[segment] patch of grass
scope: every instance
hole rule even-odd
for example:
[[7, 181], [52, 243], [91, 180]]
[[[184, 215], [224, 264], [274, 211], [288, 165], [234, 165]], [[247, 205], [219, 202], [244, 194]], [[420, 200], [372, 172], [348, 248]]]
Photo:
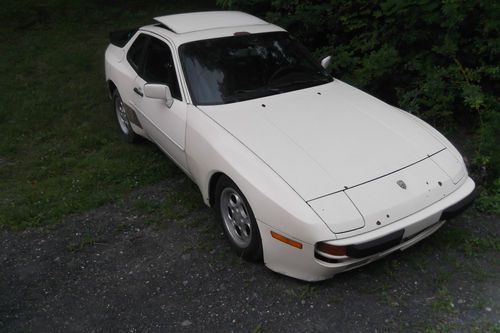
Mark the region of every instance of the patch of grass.
[[133, 203], [134, 208], [142, 212], [147, 213], [152, 213], [159, 212], [161, 207], [161, 204], [157, 202], [143, 198], [139, 198]]
[[168, 205], [164, 205], [162, 209], [162, 215], [166, 217], [167, 219], [171, 220], [175, 220], [183, 217], [184, 216], [184, 212], [182, 211], [177, 207], [170, 205], [166, 204]]
[[118, 233], [130, 230], [131, 228], [131, 226], [129, 224], [125, 223], [120, 223], [122, 224], [118, 224], [115, 228], [115, 231]]
[[397, 276], [398, 272], [400, 269], [400, 262], [397, 258], [397, 252], [390, 255], [381, 259], [375, 263], [372, 263], [365, 267], [364, 269], [368, 270], [371, 276], [374, 277], [380, 278], [383, 280]]
[[71, 242], [67, 245], [66, 249], [70, 252], [74, 253], [83, 250], [85, 247], [94, 245], [96, 243], [96, 239], [95, 236], [89, 233], [84, 233], [81, 238], [79, 242], [75, 243], [76, 242]]
[[440, 286], [444, 285], [449, 282], [452, 278], [453, 276], [453, 272], [445, 271], [439, 271], [436, 276], [435, 280], [436, 284]]
[[181, 188], [178, 189], [178, 191], [172, 192], [168, 199], [169, 202], [175, 205], [182, 207], [182, 209], [191, 211], [197, 209], [204, 207], [204, 205], [198, 188], [192, 181], [186, 180]]
[[480, 194], [475, 203], [475, 207], [481, 212], [491, 214], [500, 214], [500, 177], [497, 177], [493, 183], [491, 187], [483, 189]]
[[467, 239], [466, 239], [463, 246], [465, 254], [469, 256], [477, 256], [489, 251], [500, 251], [500, 239], [493, 237], [472, 237]]
[[480, 297], [478, 297], [473, 303], [474, 307], [479, 310], [482, 310], [482, 312], [487, 305], [488, 305], [488, 301], [486, 300], [484, 296]]
[[253, 328], [252, 333], [262, 333], [263, 331], [263, 327], [261, 323], [259, 323], [259, 325], [258, 323], [256, 327], [254, 327], [254, 330]]
[[[171, 192], [165, 194], [161, 201], [144, 198], [140, 197], [135, 200], [133, 204], [134, 208], [144, 213], [155, 215], [159, 216], [158, 220], [177, 220], [182, 219], [194, 210], [200, 209], [205, 207], [199, 192], [198, 188], [194, 183], [184, 176], [178, 184], [174, 184]], [[187, 222], [192, 225], [197, 225], [200, 221], [196, 220], [189, 221]]]
[[163, 226], [165, 221], [165, 220], [159, 217], [155, 216], [156, 217], [151, 217], [145, 220], [144, 223], [147, 225], [152, 226], [157, 228]]
[[294, 297], [303, 300], [313, 296], [316, 292], [317, 291], [316, 287], [315, 287], [311, 285], [308, 284], [300, 286], [286, 289], [285, 292], [288, 296]]
[[457, 323], [447, 322], [439, 322], [437, 323], [429, 324], [429, 326], [432, 325], [432, 327], [425, 327], [423, 331], [426, 333], [437, 333], [452, 332], [456, 331], [457, 327]]
[[388, 257], [386, 261], [384, 261], [383, 268], [385, 275], [391, 277], [398, 274], [398, 271], [400, 271], [400, 261], [392, 257]]
[[34, 226], [57, 224], [67, 215], [84, 211], [123, 197], [135, 188], [180, 174], [180, 170], [152, 144], [146, 143], [131, 146], [120, 139], [104, 81], [103, 60], [108, 32], [150, 23], [153, 17], [171, 12], [213, 8], [213, 1], [167, 2], [143, 1], [139, 4], [133, 1], [113, 2], [75, 0], [70, 2], [55, 0], [43, 1], [21, 0], [10, 1], [3, 5], [0, 17], [3, 23], [0, 27], [0, 74], [0, 106], [0, 134], [0, 160], [5, 162], [0, 163], [0, 229], [21, 229]]
[[479, 255], [491, 251], [498, 251], [500, 248], [500, 240], [498, 237], [490, 236], [481, 236], [481, 237], [470, 231], [458, 226], [445, 225], [443, 228], [424, 241], [420, 255], [422, 256], [426, 256], [437, 251], [445, 254], [447, 249], [461, 249], [466, 255], [471, 256]]
[[496, 258], [492, 260], [490, 267], [480, 266], [472, 264], [467, 265], [467, 266], [463, 268], [466, 270], [474, 276], [474, 280], [477, 282], [485, 282], [489, 280], [498, 278], [499, 274], [490, 270], [492, 269], [489, 268], [491, 267], [495, 267], [500, 265], [500, 261]]
[[471, 232], [463, 228], [455, 226], [445, 225], [445, 226], [429, 237], [426, 242], [430, 245], [427, 250], [431, 252], [435, 251], [437, 249], [445, 250], [449, 248], [460, 248], [464, 244], [465, 240], [472, 236]]
[[382, 302], [392, 307], [397, 307], [400, 305], [397, 297], [386, 291], [383, 291], [381, 294]]
[[492, 322], [481, 320], [477, 320], [471, 323], [469, 321], [468, 323], [454, 322], [442, 320], [436, 323], [428, 324], [424, 327], [423, 332], [430, 333], [455, 332], [485, 333], [496, 333], [500, 332], [500, 324]]
[[500, 323], [496, 323], [483, 321], [476, 321], [471, 328], [471, 332], [474, 333], [480, 333], [487, 332], [496, 333], [500, 333]]
[[237, 265], [238, 263], [238, 257], [235, 253], [230, 250], [229, 246], [227, 246], [227, 247], [219, 249], [212, 254], [210, 255], [218, 262], [223, 265], [227, 265], [232, 267]]
[[203, 208], [204, 204], [197, 186], [186, 178], [182, 185], [167, 195], [164, 202], [162, 203], [161, 208], [162, 215], [169, 219], [176, 220], [181, 219], [191, 212], [197, 209]]
[[445, 286], [441, 286], [438, 290], [436, 295], [436, 299], [432, 302], [432, 308], [437, 311], [440, 311], [449, 313], [456, 312], [455, 305], [454, 305], [452, 297], [448, 290]]

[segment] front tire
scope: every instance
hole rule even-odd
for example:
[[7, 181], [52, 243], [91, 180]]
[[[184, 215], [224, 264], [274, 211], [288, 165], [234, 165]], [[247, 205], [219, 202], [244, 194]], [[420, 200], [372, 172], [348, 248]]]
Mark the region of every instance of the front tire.
[[247, 200], [241, 191], [233, 181], [223, 175], [217, 183], [215, 192], [216, 198], [216, 205], [215, 205], [217, 220], [221, 225], [225, 235], [235, 252], [241, 257], [249, 261], [258, 261], [262, 260], [262, 243], [259, 230], [252, 210]]
[[132, 143], [137, 142], [138, 136], [133, 130], [130, 123], [125, 107], [125, 105], [122, 100], [120, 95], [116, 89], [113, 93], [113, 104], [115, 113], [117, 120], [119, 130], [123, 137], [127, 142]]

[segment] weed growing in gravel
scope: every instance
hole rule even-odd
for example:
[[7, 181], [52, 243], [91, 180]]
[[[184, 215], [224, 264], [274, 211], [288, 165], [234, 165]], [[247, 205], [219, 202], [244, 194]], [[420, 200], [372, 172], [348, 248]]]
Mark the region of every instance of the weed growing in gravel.
[[483, 238], [475, 237], [471, 237], [466, 239], [463, 246], [465, 254], [469, 256], [476, 256], [488, 251], [500, 251], [500, 241], [498, 238], [490, 237], [481, 237]]
[[432, 327], [427, 327], [422, 330], [426, 333], [436, 333], [451, 332], [455, 331], [457, 327], [457, 323], [445, 322], [439, 322], [433, 324]]
[[66, 249], [70, 252], [74, 253], [83, 250], [85, 247], [94, 245], [96, 243], [96, 239], [95, 236], [89, 233], [85, 233], [81, 237], [79, 242], [75, 243], [76, 242], [71, 242], [67, 245]]
[[263, 328], [262, 324], [259, 323], [252, 331], [252, 333], [259, 333], [263, 332]]
[[441, 311], [449, 313], [452, 313], [457, 311], [453, 302], [452, 296], [448, 290], [445, 286], [441, 286], [438, 290], [436, 294], [436, 299], [432, 302], [432, 306], [434, 310]]
[[158, 212], [161, 206], [161, 204], [157, 202], [150, 200], [146, 198], [139, 197], [133, 204], [134, 208], [142, 212], [147, 213], [153, 213]]
[[163, 205], [163, 213], [172, 218], [180, 218], [190, 213], [195, 210], [199, 209], [204, 208], [204, 204], [201, 198], [199, 190], [197, 186], [191, 181], [185, 178], [182, 185], [177, 190], [172, 192], [167, 196]]
[[500, 323], [484, 322], [486, 321], [479, 320], [474, 323], [472, 328], [471, 329], [471, 333], [482, 333], [486, 332], [499, 333], [500, 331]]
[[398, 298], [394, 295], [389, 292], [385, 291], [383, 291], [381, 295], [382, 299], [382, 302], [390, 306], [394, 307], [398, 307], [399, 305]]
[[[470, 265], [466, 266], [467, 271], [474, 275], [474, 279], [475, 281], [480, 282], [486, 281], [493, 278], [498, 278], [498, 273], [495, 273], [489, 270], [487, 270], [487, 267], [478, 267], [477, 265], [473, 265], [469, 264]], [[493, 261], [493, 265], [491, 266], [500, 266], [500, 262], [498, 259], [494, 260]]]
[[[143, 214], [154, 215], [158, 217], [151, 220], [152, 224], [159, 224], [165, 220], [182, 220], [183, 218], [197, 210], [204, 208], [205, 206], [200, 196], [197, 186], [190, 180], [186, 177], [182, 176], [181, 181], [177, 182], [180, 184], [174, 184], [174, 188], [171, 192], [164, 194], [164, 197], [158, 199], [156, 198], [148, 198], [140, 197], [136, 198], [132, 206]], [[197, 224], [199, 221], [195, 219], [186, 221], [189, 224]]]
[[500, 238], [492, 236], [484, 237], [479, 237], [470, 231], [461, 227], [449, 225], [446, 225], [436, 233], [432, 235], [422, 243], [417, 245], [422, 250], [415, 254], [410, 260], [423, 260], [434, 253], [441, 253], [446, 256], [447, 251], [445, 250], [456, 249], [463, 250], [466, 255], [471, 256], [480, 255], [488, 252], [500, 250]]
[[316, 287], [315, 287], [308, 284], [302, 286], [290, 288], [285, 290], [285, 294], [289, 296], [297, 298], [303, 300], [313, 296], [316, 292], [317, 291]]
[[153, 226], [157, 228], [163, 226], [166, 220], [157, 216], [153, 216], [144, 220], [144, 222], [146, 225]]
[[122, 224], [118, 224], [115, 228], [115, 231], [118, 233], [126, 231], [130, 229], [132, 227], [126, 223], [120, 223]]
[[489, 322], [482, 320], [477, 320], [472, 323], [468, 323], [465, 326], [463, 322], [454, 322], [443, 320], [440, 322], [432, 324], [432, 327], [425, 327], [422, 332], [429, 333], [457, 332], [481, 333], [485, 333], [487, 332], [492, 333], [496, 333], [500, 332], [500, 323], [495, 323]]
[[436, 274], [435, 283], [439, 286], [441, 286], [448, 283], [451, 280], [452, 276], [452, 272], [446, 271], [440, 271]]

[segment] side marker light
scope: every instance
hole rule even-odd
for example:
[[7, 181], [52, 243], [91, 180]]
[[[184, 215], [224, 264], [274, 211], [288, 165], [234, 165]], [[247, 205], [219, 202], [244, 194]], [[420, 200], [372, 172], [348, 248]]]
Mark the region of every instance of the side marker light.
[[293, 240], [284, 236], [273, 231], [271, 231], [271, 236], [276, 239], [293, 247], [300, 249], [303, 247], [301, 243]]

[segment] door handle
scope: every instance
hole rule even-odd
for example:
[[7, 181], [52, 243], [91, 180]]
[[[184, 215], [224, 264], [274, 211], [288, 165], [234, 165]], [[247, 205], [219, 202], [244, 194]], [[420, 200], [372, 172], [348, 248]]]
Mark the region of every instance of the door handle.
[[133, 90], [135, 93], [142, 97], [143, 97], [143, 94], [139, 88], [135, 87]]

